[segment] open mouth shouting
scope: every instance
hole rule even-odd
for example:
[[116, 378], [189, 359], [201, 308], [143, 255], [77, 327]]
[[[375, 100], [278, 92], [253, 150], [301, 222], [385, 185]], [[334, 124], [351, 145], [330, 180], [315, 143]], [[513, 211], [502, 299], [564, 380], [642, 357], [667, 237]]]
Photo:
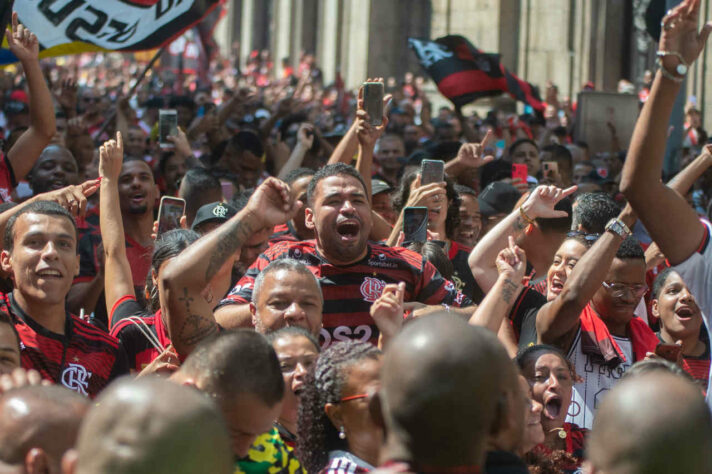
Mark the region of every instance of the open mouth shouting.
[[551, 420], [557, 419], [560, 414], [562, 406], [562, 402], [561, 398], [557, 395], [551, 395], [546, 401], [544, 405], [543, 412], [543, 416]]
[[681, 305], [676, 308], [675, 313], [677, 319], [683, 322], [691, 321], [698, 313], [695, 308], [687, 305]]
[[549, 291], [554, 294], [559, 295], [563, 289], [564, 285], [564, 283], [559, 278], [553, 277], [549, 286]]
[[350, 242], [355, 241], [359, 238], [361, 227], [361, 223], [357, 219], [349, 218], [337, 220], [336, 227], [336, 231], [340, 238], [341, 242]]

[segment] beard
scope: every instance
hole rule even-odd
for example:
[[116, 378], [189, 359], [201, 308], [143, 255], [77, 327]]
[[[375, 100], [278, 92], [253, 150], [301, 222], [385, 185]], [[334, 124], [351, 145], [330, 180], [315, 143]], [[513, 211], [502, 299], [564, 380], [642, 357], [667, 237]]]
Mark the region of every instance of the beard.
[[128, 213], [134, 215], [140, 215], [145, 214], [148, 210], [148, 206], [145, 204], [137, 206], [130, 206], [128, 209]]

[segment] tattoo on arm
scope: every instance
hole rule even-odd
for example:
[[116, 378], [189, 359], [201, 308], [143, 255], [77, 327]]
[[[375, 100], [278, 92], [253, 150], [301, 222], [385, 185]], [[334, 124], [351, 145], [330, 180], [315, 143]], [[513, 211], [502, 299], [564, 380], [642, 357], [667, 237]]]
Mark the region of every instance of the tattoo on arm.
[[205, 277], [206, 282], [210, 281], [225, 263], [229, 257], [233, 255], [255, 231], [252, 227], [249, 222], [244, 222], [247, 220], [240, 219], [230, 225], [226, 224], [227, 228], [219, 230], [220, 234], [215, 236], [218, 241], [216, 247], [212, 253], [206, 272]]
[[528, 224], [521, 216], [517, 216], [516, 220], [515, 221], [512, 225], [512, 229], [516, 232], [520, 232], [524, 230], [527, 226]]
[[513, 298], [519, 286], [510, 279], [505, 279], [502, 291], [502, 299], [505, 303], [509, 304], [513, 304]]
[[194, 314], [191, 310], [191, 303], [195, 300], [189, 295], [188, 288], [183, 288], [183, 296], [178, 299], [184, 303], [187, 316], [180, 329], [175, 339], [182, 341], [184, 344], [192, 346], [196, 345], [204, 339], [217, 332], [218, 327], [213, 319], [198, 314]]

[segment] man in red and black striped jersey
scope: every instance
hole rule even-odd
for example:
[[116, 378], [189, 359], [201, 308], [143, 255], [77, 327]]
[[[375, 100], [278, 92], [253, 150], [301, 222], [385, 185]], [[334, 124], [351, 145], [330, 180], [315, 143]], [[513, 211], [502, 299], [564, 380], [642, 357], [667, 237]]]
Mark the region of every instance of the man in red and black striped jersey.
[[304, 262], [320, 281], [324, 298], [322, 334], [325, 346], [340, 340], [354, 339], [376, 342], [379, 334], [377, 327], [369, 313], [370, 306], [380, 295], [384, 287], [390, 283], [406, 282], [405, 301], [422, 303], [428, 305], [469, 306], [471, 301], [457, 291], [454, 284], [444, 279], [430, 263], [425, 261], [421, 255], [401, 248], [392, 248], [367, 241], [372, 224], [370, 203], [366, 185], [360, 175], [353, 167], [343, 164], [333, 164], [320, 169], [311, 180], [307, 193], [308, 206], [305, 211], [306, 225], [315, 231], [316, 240], [310, 241], [277, 243], [260, 256], [215, 312], [216, 320], [225, 327], [249, 326], [251, 322], [249, 307], [255, 278], [271, 261], [283, 258], [291, 258]]
[[128, 372], [126, 355], [118, 340], [66, 311], [66, 297], [79, 268], [79, 258], [77, 254], [77, 229], [72, 215], [60, 205], [47, 201], [37, 201], [19, 207], [6, 223], [0, 262], [3, 270], [11, 275], [15, 287], [12, 293], [0, 294], [0, 310], [10, 314], [20, 336], [23, 368], [37, 370], [44, 378], [63, 385], [84, 395], [94, 396], [114, 378]]

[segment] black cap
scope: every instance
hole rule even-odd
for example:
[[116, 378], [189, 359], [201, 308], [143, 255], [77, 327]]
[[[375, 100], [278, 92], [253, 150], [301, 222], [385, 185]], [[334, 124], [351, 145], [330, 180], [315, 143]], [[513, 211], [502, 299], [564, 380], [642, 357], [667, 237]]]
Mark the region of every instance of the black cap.
[[237, 214], [238, 211], [233, 206], [220, 202], [215, 202], [201, 206], [198, 210], [195, 218], [191, 226], [191, 230], [196, 230], [197, 227], [208, 222], [215, 222], [224, 223], [232, 217]]
[[392, 187], [386, 182], [382, 180], [378, 179], [372, 179], [371, 183], [372, 185], [372, 196], [384, 192], [391, 191]]
[[479, 195], [478, 200], [480, 211], [483, 216], [490, 216], [498, 214], [509, 214], [514, 208], [521, 195], [517, 189], [512, 185], [502, 181], [496, 181], [489, 184]]

